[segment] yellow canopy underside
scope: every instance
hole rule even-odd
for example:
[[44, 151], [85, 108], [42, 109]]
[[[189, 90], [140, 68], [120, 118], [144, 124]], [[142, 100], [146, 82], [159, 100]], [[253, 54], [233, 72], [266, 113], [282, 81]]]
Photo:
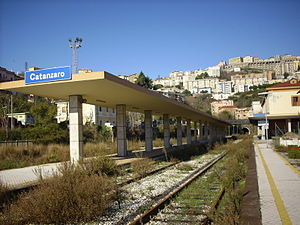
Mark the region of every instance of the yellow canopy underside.
[[131, 111], [144, 113], [144, 110], [152, 110], [154, 115], [170, 114], [170, 116], [180, 116], [184, 119], [189, 119], [193, 121], [207, 121], [214, 124], [224, 126], [229, 125], [226, 122], [213, 117], [206, 113], [197, 110], [187, 105], [168, 98], [158, 93], [139, 86], [128, 81], [103, 71], [84, 73], [77, 74], [73, 74], [71, 80], [57, 81], [53, 82], [30, 84], [25, 84], [24, 80], [6, 82], [0, 83], [0, 90], [6, 90], [39, 96], [51, 98], [58, 100], [68, 100], [70, 95], [82, 95], [86, 102], [90, 104], [113, 108], [118, 104], [125, 104], [127, 111]]

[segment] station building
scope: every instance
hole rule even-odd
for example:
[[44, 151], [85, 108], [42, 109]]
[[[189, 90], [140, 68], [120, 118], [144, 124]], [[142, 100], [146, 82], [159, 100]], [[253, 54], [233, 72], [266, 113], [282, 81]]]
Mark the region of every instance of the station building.
[[[300, 81], [296, 79], [292, 79], [286, 82], [274, 85], [266, 89], [268, 92], [262, 93], [264, 96], [264, 100], [262, 104], [262, 112], [253, 115], [249, 120], [255, 121], [258, 126], [258, 131], [264, 136], [267, 134], [264, 134], [265, 126], [267, 126], [268, 133], [268, 137], [276, 136], [280, 136], [288, 132], [292, 132], [300, 135]], [[263, 121], [268, 121], [267, 123]]]

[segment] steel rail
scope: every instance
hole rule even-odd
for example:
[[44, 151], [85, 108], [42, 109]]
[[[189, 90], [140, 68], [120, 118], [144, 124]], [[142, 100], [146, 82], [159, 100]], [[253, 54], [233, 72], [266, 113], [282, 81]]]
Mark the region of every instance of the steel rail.
[[161, 209], [170, 202], [171, 198], [173, 197], [190, 184], [214, 165], [228, 153], [228, 151], [226, 151], [206, 164], [195, 171], [188, 180], [187, 180], [169, 194], [155, 204], [148, 210], [142, 214], [136, 217], [128, 225], [144, 224], [149, 221], [151, 216], [157, 214], [160, 209]]

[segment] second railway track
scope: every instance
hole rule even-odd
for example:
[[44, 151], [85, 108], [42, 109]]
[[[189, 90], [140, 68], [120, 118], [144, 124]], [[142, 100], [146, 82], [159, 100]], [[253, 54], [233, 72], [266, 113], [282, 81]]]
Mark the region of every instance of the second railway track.
[[213, 172], [212, 174], [211, 168], [225, 156], [228, 152], [223, 152], [223, 153], [192, 173], [188, 178], [170, 193], [156, 203], [148, 210], [134, 219], [129, 223], [130, 225], [141, 224], [207, 224], [210, 220], [209, 216], [217, 206], [224, 193], [224, 191], [219, 180]]

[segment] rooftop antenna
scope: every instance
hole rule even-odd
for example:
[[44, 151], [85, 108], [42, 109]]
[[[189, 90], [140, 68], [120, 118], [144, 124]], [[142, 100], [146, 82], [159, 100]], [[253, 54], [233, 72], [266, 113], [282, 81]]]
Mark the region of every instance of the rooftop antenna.
[[77, 73], [78, 60], [77, 49], [81, 47], [82, 39], [83, 38], [79, 38], [77, 36], [75, 40], [69, 39], [69, 46], [72, 50], [72, 74]]

